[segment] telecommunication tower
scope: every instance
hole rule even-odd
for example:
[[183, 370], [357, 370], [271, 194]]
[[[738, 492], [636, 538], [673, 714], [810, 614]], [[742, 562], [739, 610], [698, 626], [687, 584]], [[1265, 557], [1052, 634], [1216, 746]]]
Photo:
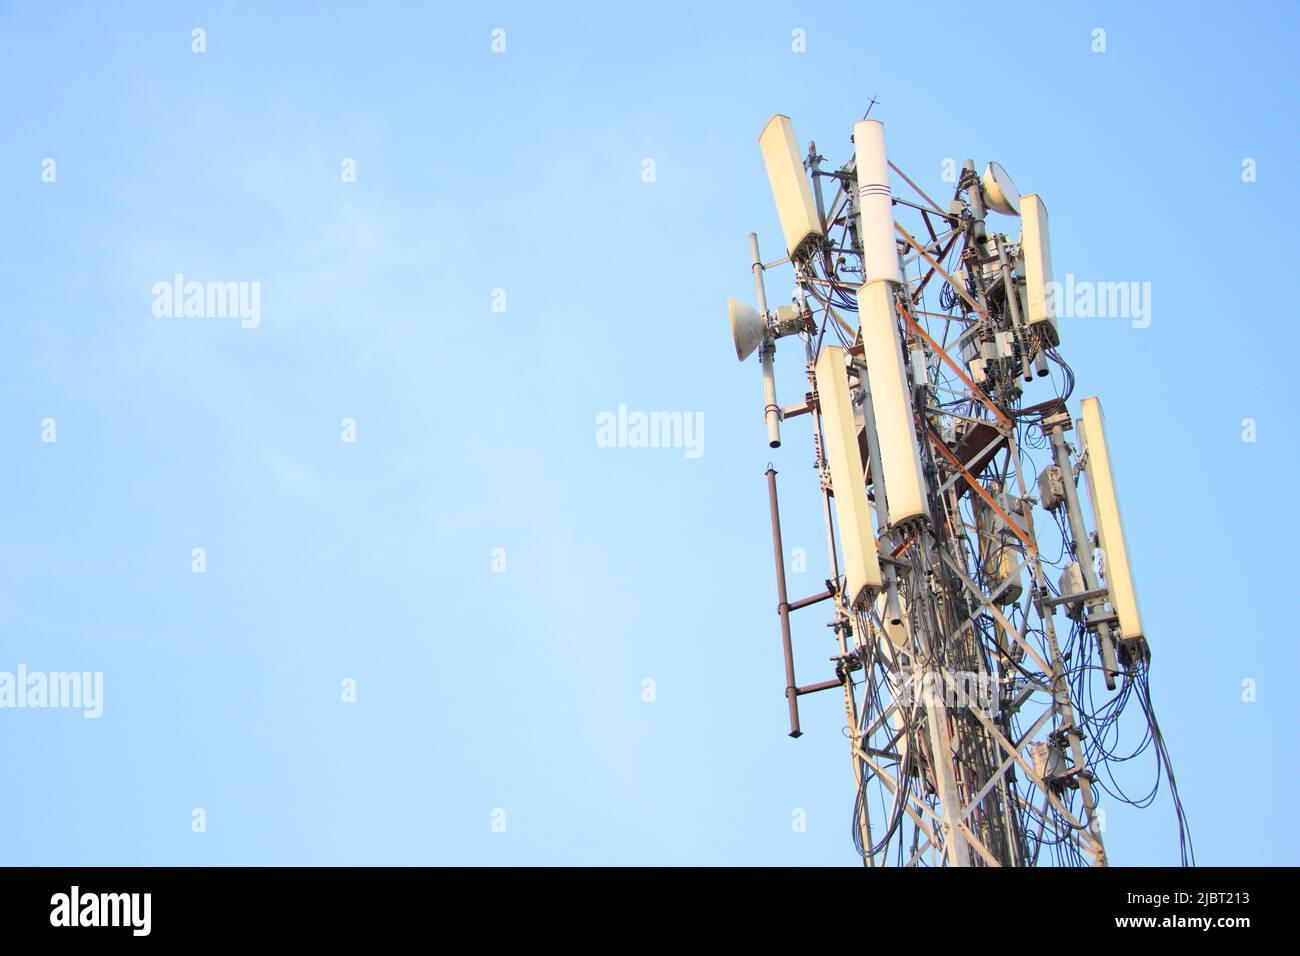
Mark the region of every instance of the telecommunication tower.
[[[768, 445], [780, 447], [783, 423], [802, 416], [808, 423], [828, 546], [829, 575], [824, 593], [789, 599], [775, 469], [766, 470], [791, 737], [800, 737], [799, 697], [838, 689], [843, 692], [855, 792], [851, 833], [865, 865], [985, 866], [1106, 865], [1102, 797], [1146, 806], [1165, 775], [1173, 794], [1184, 864], [1191, 859], [1190, 837], [1148, 688], [1150, 653], [1135, 588], [1100, 402], [1092, 396], [1070, 408], [1076, 378], [1061, 353], [1046, 206], [1038, 194], [1021, 195], [999, 163], [965, 163], [948, 204], [936, 203], [887, 157], [883, 123], [866, 117], [853, 126], [853, 156], [832, 170], [812, 142], [801, 154], [788, 116], [777, 115], [763, 128], [759, 144], [783, 234], [786, 257], [764, 264], [755, 233], [749, 239], [757, 306], [728, 301], [738, 359], [760, 356]], [[833, 676], [801, 687], [796, 681], [791, 617], [821, 605], [829, 609], [834, 637]], [[779, 340], [800, 339], [809, 387], [801, 401], [780, 405], [773, 366]], [[1122, 791], [1112, 765], [1153, 751], [1157, 787], [1137, 799]], [[764, 273], [789, 264], [795, 278], [792, 300], [769, 310]], [[1121, 729], [1137, 725], [1141, 739], [1121, 754]], [[1135, 699], [1142, 714], [1125, 718]]]

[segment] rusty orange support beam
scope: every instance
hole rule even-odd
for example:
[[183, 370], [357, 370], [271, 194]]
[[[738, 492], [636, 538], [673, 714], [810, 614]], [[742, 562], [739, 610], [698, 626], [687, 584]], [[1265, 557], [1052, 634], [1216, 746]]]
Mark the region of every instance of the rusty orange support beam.
[[959, 365], [915, 320], [906, 308], [900, 306], [901, 312], [910, 329], [923, 339], [950, 367], [962, 380], [977, 398], [995, 417], [1004, 427], [1010, 429], [1013, 423], [964, 372]]
[[933, 268], [943, 275], [953, 289], [983, 318], [987, 320], [989, 317], [987, 313], [969, 294], [963, 286], [936, 261], [918, 241], [899, 224], [895, 222], [896, 229], [914, 249], [930, 263]]
[[1019, 525], [1000, 507], [984, 487], [974, 478], [933, 429], [927, 429], [933, 445], [938, 448], [952, 465], [960, 471], [975, 492], [979, 494], [988, 506], [997, 513], [1024, 544], [1030, 553], [1036, 555], [1038, 550], [1032, 539], [1020, 529]]

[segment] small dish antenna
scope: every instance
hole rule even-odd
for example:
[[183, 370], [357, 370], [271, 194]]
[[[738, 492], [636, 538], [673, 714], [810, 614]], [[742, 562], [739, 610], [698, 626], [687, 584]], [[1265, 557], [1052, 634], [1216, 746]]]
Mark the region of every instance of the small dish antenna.
[[738, 359], [743, 362], [748, 356], [754, 352], [763, 341], [767, 333], [766, 322], [757, 310], [742, 301], [729, 297], [728, 302], [732, 332]]
[[1020, 212], [1020, 195], [1007, 171], [998, 162], [990, 162], [983, 173], [982, 186], [988, 208], [1004, 215], [1018, 216]]

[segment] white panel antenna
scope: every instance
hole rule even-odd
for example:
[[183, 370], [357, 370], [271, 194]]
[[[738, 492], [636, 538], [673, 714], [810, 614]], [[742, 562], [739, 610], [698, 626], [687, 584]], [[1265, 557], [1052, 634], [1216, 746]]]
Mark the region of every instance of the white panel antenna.
[[885, 280], [875, 280], [859, 288], [857, 294], [862, 340], [881, 456], [889, 526], [895, 526], [927, 515], [925, 488], [915, 431], [911, 396], [905, 376], [893, 286]]
[[1032, 326], [1038, 326], [1048, 331], [1049, 345], [1056, 346], [1060, 343], [1056, 314], [1056, 296], [1053, 290], [1053, 275], [1047, 211], [1040, 197], [1034, 193], [1022, 198], [1021, 205], [1022, 232], [1021, 247], [1025, 270], [1027, 321]]
[[1131, 640], [1144, 636], [1139, 607], [1131, 569], [1100, 404], [1096, 396], [1082, 400], [1082, 416], [1078, 424], [1084, 439], [1089, 493], [1102, 553], [1102, 563], [1113, 606], [1118, 617], [1122, 639]]
[[805, 253], [824, 235], [789, 117], [778, 114], [771, 119], [760, 136], [759, 143], [784, 236], [788, 253], [793, 258]]
[[851, 608], [864, 609], [883, 584], [877, 545], [870, 516], [870, 508], [865, 488], [864, 464], [858, 442], [842, 348], [830, 346], [823, 350], [816, 363], [815, 376], [824, 435], [825, 453], [829, 468], [841, 541], [846, 581], [845, 596]]

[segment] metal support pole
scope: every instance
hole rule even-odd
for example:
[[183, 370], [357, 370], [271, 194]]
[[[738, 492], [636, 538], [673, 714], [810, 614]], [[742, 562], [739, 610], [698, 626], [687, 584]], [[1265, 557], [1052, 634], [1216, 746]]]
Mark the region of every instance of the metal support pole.
[[[1084, 807], [1085, 817], [1084, 822], [1095, 845], [1094, 866], [1104, 866], [1108, 864], [1096, 811], [1097, 803], [1082, 745], [1082, 731], [1077, 723], [1069, 695], [1069, 687], [1064, 674], [1064, 663], [1056, 635], [1052, 610], [1048, 607], [1041, 615], [1045, 639], [1051, 655], [1051, 680], [1056, 710], [1066, 731], [1073, 768], [1078, 771], [1076, 779]], [[1049, 593], [1039, 553], [1035, 551], [1028, 556], [1033, 584], [1039, 594]], [[1022, 499], [1026, 496], [1023, 469], [1016, 441], [1010, 441], [1008, 447]], [[1025, 517], [1030, 534], [1035, 538], [1032, 514], [1026, 508]]]
[[1021, 345], [1021, 357], [1024, 382], [1031, 382], [1034, 376], [1031, 368], [1030, 335], [1021, 313], [1018, 294], [1012, 275], [1008, 258], [1000, 236], [994, 235], [993, 241], [998, 259], [1000, 274], [1003, 280], [1004, 292], [1009, 309], [1015, 334]]
[[[1083, 518], [1069, 454], [1062, 424], [1058, 421], [1050, 431], [1056, 466], [1061, 471], [1068, 517], [1076, 555], [1087, 592], [1107, 592], [1100, 582], [1093, 561], [1093, 549]], [[1099, 622], [1096, 627], [1102, 658], [1105, 681], [1108, 689], [1115, 690], [1118, 667], [1114, 642], [1108, 622]], [[1086, 601], [1088, 608], [1094, 610], [1104, 606], [1106, 600], [1094, 596]]]
[[921, 692], [928, 696], [924, 703], [935, 786], [943, 812], [944, 847], [949, 866], [964, 867], [971, 865], [969, 844], [958, 824], [961, 818], [956, 776], [953, 764], [953, 742], [949, 731], [948, 716], [943, 700], [944, 681], [939, 668], [932, 667], [923, 672]]
[[[766, 336], [760, 350], [760, 361], [764, 385], [765, 417], [769, 446], [773, 448], [779, 447], [781, 443], [779, 423], [781, 408], [777, 400], [774, 373], [775, 341]], [[763, 266], [760, 254], [757, 235], [752, 232], [749, 236], [752, 260], [752, 272], [754, 277], [758, 309], [765, 327], [769, 320], [763, 276]]]
[[795, 678], [792, 643], [789, 615], [790, 608], [787, 592], [776, 483], [776, 471], [770, 465], [766, 472], [768, 488], [775, 560], [778, 600], [778, 614], [780, 618], [786, 677], [786, 693], [789, 709], [790, 728], [789, 736], [796, 738], [801, 736], [798, 708], [798, 690]]

